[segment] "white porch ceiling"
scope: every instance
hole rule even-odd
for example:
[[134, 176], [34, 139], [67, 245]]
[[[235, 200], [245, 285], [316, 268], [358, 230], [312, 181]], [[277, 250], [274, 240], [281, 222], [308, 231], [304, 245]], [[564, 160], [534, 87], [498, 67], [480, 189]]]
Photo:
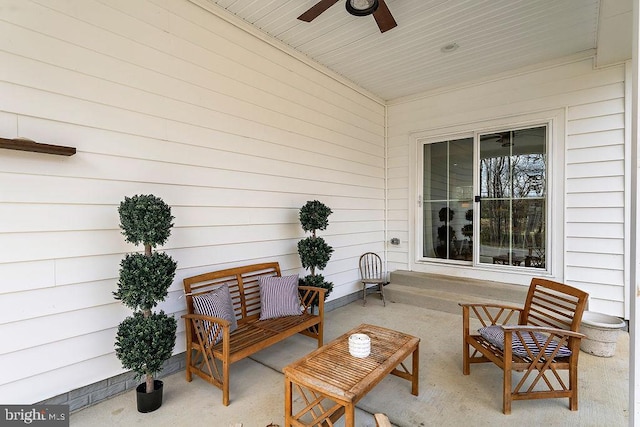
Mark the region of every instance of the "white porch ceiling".
[[[318, 0], [191, 0], [220, 16], [231, 15], [247, 23], [252, 27], [327, 68], [382, 100], [388, 101], [429, 91], [440, 87], [465, 83], [519, 69], [568, 57], [594, 55], [600, 38], [599, 21], [606, 20], [607, 25], [601, 25], [608, 45], [607, 63], [630, 57], [631, 38], [620, 37], [621, 26], [628, 22], [629, 32], [631, 27], [631, 0], [385, 0], [399, 26], [381, 34], [372, 16], [356, 17], [345, 12], [344, 0], [339, 1], [310, 23], [296, 19]], [[441, 47], [454, 42], [460, 47], [451, 53], [442, 53]]]

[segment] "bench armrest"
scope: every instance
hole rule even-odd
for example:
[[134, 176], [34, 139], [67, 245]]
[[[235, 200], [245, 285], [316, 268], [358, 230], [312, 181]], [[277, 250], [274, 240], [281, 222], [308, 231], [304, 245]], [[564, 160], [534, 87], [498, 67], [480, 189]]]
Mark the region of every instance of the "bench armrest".
[[325, 294], [327, 290], [324, 288], [303, 285], [298, 287], [300, 296], [300, 300], [305, 312], [313, 313], [313, 307], [316, 306], [318, 307], [318, 313], [317, 313], [320, 317], [324, 317], [324, 306]]
[[[223, 352], [228, 353], [229, 351], [230, 322], [228, 320], [216, 317], [197, 314], [186, 314], [181, 316], [185, 321], [185, 330], [187, 342], [187, 351], [189, 351], [193, 342], [205, 349], [210, 349], [212, 346], [211, 341], [216, 342], [220, 336], [223, 343]], [[210, 338], [213, 334], [213, 339]]]
[[230, 323], [228, 320], [221, 318], [213, 316], [209, 316], [197, 314], [185, 314], [180, 316], [186, 320], [193, 320], [208, 321], [214, 323], [216, 323], [223, 327], [229, 327]]

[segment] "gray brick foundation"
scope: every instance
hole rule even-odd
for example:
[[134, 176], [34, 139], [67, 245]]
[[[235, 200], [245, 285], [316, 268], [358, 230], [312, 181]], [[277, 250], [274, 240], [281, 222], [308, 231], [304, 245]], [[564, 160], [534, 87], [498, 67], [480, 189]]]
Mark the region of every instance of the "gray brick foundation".
[[[142, 380], [136, 379], [134, 372], [127, 372], [116, 376], [105, 379], [89, 385], [50, 398], [36, 403], [39, 404], [62, 404], [69, 405], [70, 412], [75, 412], [135, 388]], [[155, 377], [160, 379], [174, 373], [185, 370], [185, 353], [181, 353], [173, 356], [164, 363], [162, 371]], [[331, 301], [325, 304], [325, 313], [348, 304], [362, 297], [360, 292], [356, 292]]]
[[[40, 404], [62, 404], [69, 405], [70, 412], [74, 412], [125, 392], [135, 388], [142, 381], [135, 378], [134, 372], [128, 372], [76, 389], [37, 403]], [[185, 371], [185, 353], [181, 353], [173, 356], [164, 363], [162, 371], [155, 377], [160, 379], [176, 372]]]

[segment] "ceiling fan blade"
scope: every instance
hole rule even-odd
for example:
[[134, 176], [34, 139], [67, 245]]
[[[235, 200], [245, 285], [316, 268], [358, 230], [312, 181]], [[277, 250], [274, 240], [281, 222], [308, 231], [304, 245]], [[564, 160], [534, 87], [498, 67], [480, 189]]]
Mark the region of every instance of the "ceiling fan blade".
[[324, 12], [330, 7], [334, 5], [339, 0], [321, 0], [313, 6], [297, 18], [298, 19], [306, 22], [310, 22]]
[[377, 9], [373, 14], [381, 33], [383, 33], [397, 26], [397, 24], [386, 4], [384, 0], [379, 0], [379, 5]]

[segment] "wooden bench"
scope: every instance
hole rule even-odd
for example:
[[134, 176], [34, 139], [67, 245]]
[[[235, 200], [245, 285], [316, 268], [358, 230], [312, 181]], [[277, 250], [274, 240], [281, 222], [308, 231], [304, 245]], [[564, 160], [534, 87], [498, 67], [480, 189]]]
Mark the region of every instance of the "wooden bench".
[[[206, 273], [183, 279], [188, 313], [183, 316], [186, 323], [186, 379], [190, 382], [194, 374], [223, 390], [223, 403], [226, 407], [229, 403], [229, 369], [231, 364], [298, 333], [317, 339], [318, 348], [323, 345], [323, 330], [325, 289], [299, 285], [301, 315], [259, 320], [261, 308], [259, 277], [282, 276], [278, 262], [272, 262], [245, 266]], [[193, 296], [207, 293], [224, 284], [228, 285], [238, 326], [235, 331], [230, 332], [230, 321], [221, 318], [199, 315], [194, 312]], [[213, 324], [222, 338], [217, 344], [212, 344], [210, 338]]]
[[[569, 408], [576, 411], [578, 407], [578, 389], [577, 382], [580, 341], [585, 335], [578, 333], [588, 294], [574, 287], [544, 279], [533, 278], [523, 307], [494, 304], [460, 304], [463, 310], [463, 375], [470, 375], [470, 364], [492, 362], [503, 370], [503, 413], [510, 414], [513, 400], [569, 397]], [[483, 329], [482, 334], [471, 333], [470, 318], [473, 313], [482, 328], [494, 325], [490, 330]], [[512, 388], [512, 372], [521, 372], [521, 376]], [[568, 381], [560, 375], [563, 370], [568, 376]]]

